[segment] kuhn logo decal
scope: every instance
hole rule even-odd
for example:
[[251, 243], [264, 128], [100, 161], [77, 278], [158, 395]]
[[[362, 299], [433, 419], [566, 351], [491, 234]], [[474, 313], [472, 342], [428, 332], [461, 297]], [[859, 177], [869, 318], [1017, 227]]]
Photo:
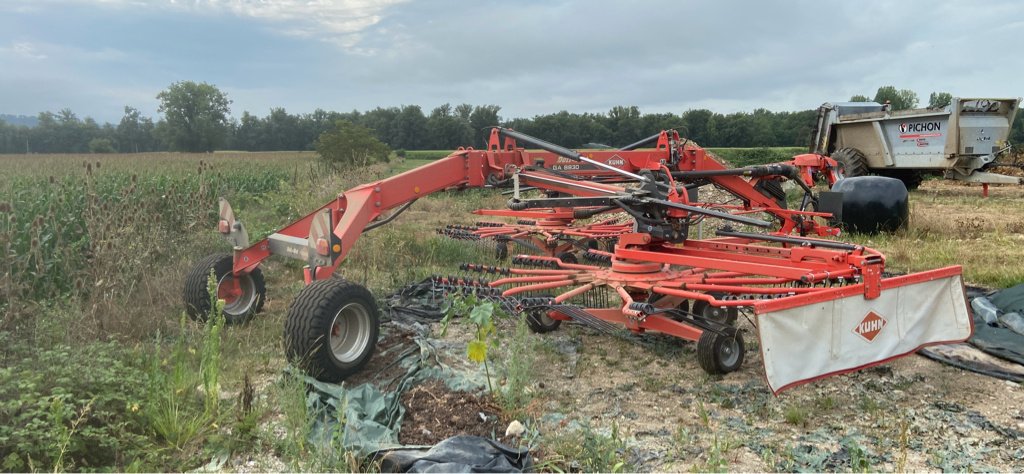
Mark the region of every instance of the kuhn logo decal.
[[899, 126], [900, 133], [933, 131], [941, 131], [941, 122], [919, 122], [917, 123], [901, 123]]
[[625, 160], [621, 157], [618, 155], [614, 155], [608, 159], [607, 164], [613, 166], [624, 166], [625, 164]]
[[887, 324], [887, 321], [879, 315], [873, 311], [870, 311], [852, 331], [863, 338], [868, 342], [872, 342]]

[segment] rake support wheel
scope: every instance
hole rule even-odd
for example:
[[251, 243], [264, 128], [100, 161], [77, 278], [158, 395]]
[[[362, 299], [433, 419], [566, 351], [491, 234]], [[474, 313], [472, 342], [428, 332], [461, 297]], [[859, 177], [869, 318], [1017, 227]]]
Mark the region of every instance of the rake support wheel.
[[[734, 307], [719, 307], [713, 306], [702, 300], [696, 300], [692, 307], [692, 312], [698, 315], [715, 322], [732, 326], [735, 325], [738, 318], [738, 310]], [[719, 298], [725, 297], [725, 293], [713, 293], [712, 296]]]
[[530, 330], [535, 333], [546, 333], [554, 331], [558, 329], [562, 321], [558, 319], [554, 319], [548, 316], [548, 310], [542, 307], [526, 310], [525, 315], [527, 325]]
[[211, 296], [208, 289], [208, 278], [212, 270], [217, 283], [217, 298], [225, 301], [223, 315], [227, 324], [240, 324], [246, 322], [262, 309], [266, 295], [265, 281], [261, 271], [258, 267], [246, 275], [232, 275], [233, 257], [229, 254], [215, 254], [206, 257], [195, 264], [186, 276], [183, 297], [187, 314], [193, 320], [206, 321], [211, 312]]
[[738, 329], [730, 327], [720, 333], [705, 330], [701, 335], [697, 343], [697, 355], [698, 363], [705, 372], [711, 375], [723, 375], [738, 370], [743, 362], [745, 349], [741, 333]]
[[284, 332], [284, 340], [287, 357], [290, 362], [321, 381], [337, 383], [361, 370], [368, 362], [374, 351], [379, 333], [379, 312], [372, 294], [363, 286], [338, 278], [315, 281], [304, 288], [296, 297], [289, 309]]

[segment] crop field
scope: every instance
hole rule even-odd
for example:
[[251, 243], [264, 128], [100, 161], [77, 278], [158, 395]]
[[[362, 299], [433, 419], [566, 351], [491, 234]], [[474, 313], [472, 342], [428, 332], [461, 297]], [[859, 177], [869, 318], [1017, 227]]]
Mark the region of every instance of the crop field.
[[[218, 196], [227, 197], [255, 240], [310, 212], [345, 189], [423, 164], [445, 152], [411, 151], [389, 163], [336, 173], [318, 163], [313, 152], [103, 155], [0, 155], [0, 471], [182, 471], [206, 467], [228, 471], [372, 470], [377, 467], [338, 447], [310, 442], [314, 427], [303, 382], [288, 374], [281, 344], [284, 319], [291, 300], [302, 287], [301, 263], [271, 258], [264, 267], [269, 292], [263, 313], [245, 325], [196, 324], [184, 316], [181, 298], [184, 275], [200, 257], [230, 249], [215, 231]], [[528, 435], [507, 443], [531, 448], [542, 471], [818, 471], [1021, 470], [1024, 456], [1024, 387], [910, 356], [887, 365], [802, 386], [773, 397], [764, 382], [758, 350], [750, 350], [743, 369], [723, 377], [706, 377], [697, 364], [693, 344], [660, 339], [644, 346], [572, 324], [548, 335], [525, 332], [516, 316], [496, 322], [502, 341], [488, 355], [498, 387], [473, 395], [476, 408], [497, 412], [499, 437], [512, 419], [525, 423]], [[962, 264], [968, 285], [1001, 289], [1024, 281], [1024, 188], [995, 186], [986, 200], [978, 187], [931, 179], [911, 195], [910, 229], [890, 236], [846, 235], [844, 239], [874, 247], [887, 254], [887, 269], [896, 273]], [[420, 200], [393, 223], [363, 235], [339, 270], [343, 277], [365, 285], [379, 300], [430, 275], [455, 272], [461, 262], [493, 263], [492, 252], [437, 235], [435, 227], [476, 221], [472, 209], [503, 207], [507, 199], [491, 189], [440, 193]], [[712, 149], [736, 166], [781, 159], [802, 149]], [[446, 334], [436, 324], [428, 329], [438, 338], [464, 344], [471, 331], [455, 325]], [[423, 400], [451, 397], [440, 388], [418, 392]], [[741, 321], [754, 342], [754, 328]], [[438, 429], [427, 422], [419, 431]]]

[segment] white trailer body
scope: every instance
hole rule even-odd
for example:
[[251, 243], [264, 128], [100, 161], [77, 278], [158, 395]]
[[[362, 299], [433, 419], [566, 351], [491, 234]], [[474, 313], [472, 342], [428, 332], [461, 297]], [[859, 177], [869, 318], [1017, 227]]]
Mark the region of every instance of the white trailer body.
[[826, 103], [819, 110], [817, 126], [811, 148], [813, 152], [832, 155], [854, 175], [865, 172], [902, 178], [910, 189], [910, 181], [920, 182], [920, 173], [942, 173], [946, 178], [983, 183], [1019, 183], [1020, 178], [985, 172], [998, 156], [1009, 149], [1008, 134], [1021, 99], [995, 99], [960, 98], [952, 100], [950, 105], [940, 109], [887, 110], [886, 106], [874, 102]]

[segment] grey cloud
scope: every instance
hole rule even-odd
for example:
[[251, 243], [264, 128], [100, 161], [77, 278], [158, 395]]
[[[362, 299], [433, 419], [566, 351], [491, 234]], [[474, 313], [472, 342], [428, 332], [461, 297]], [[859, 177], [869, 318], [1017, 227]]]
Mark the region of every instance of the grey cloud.
[[[266, 49], [239, 37], [209, 52], [199, 48], [194, 56], [170, 53], [186, 48], [174, 42], [124, 58], [117, 43], [90, 53], [113, 62], [142, 61], [143, 67], [107, 74], [70, 57], [40, 48], [48, 66], [34, 69], [25, 64], [23, 74], [66, 78], [67, 99], [98, 106], [119, 87], [148, 93], [135, 95], [155, 105], [154, 95], [171, 81], [185, 79], [213, 82], [230, 93], [236, 117], [245, 109], [262, 115], [276, 105], [301, 113], [317, 108], [348, 110], [416, 103], [428, 110], [441, 103], [499, 104], [505, 117], [528, 116], [561, 110], [603, 112], [616, 105], [639, 105], [644, 112], [678, 112], [701, 106], [724, 112], [755, 109], [798, 110], [857, 94], [871, 95], [881, 84], [913, 89], [926, 101], [929, 92], [942, 90], [965, 95], [1022, 95], [1015, 80], [1024, 70], [1014, 48], [1024, 30], [1024, 3], [1014, 1], [958, 2], [906, 0], [895, 2], [790, 1], [786, 2], [728, 1], [706, 2], [661, 0], [640, 2], [567, 0], [517, 2], [440, 0], [402, 3], [336, 2], [319, 11], [313, 2], [199, 2], [231, 17], [223, 21], [256, 23], [268, 34], [256, 44], [279, 45]], [[134, 1], [111, 0], [123, 16], [138, 10]], [[16, 40], [0, 35], [0, 56]], [[121, 113], [113, 97], [101, 106]], [[175, 11], [203, 15], [201, 7]], [[83, 109], [79, 114], [100, 116], [98, 111]], [[302, 6], [303, 15], [283, 7]]]

